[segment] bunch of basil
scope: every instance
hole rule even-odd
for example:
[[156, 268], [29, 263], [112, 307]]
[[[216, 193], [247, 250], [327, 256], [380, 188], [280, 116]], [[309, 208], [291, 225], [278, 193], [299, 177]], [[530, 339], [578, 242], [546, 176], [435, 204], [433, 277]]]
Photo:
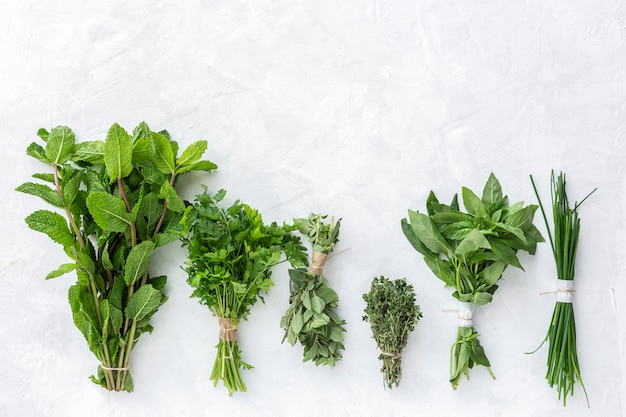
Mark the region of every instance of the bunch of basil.
[[482, 199], [466, 187], [462, 187], [462, 197], [466, 212], [460, 211], [456, 194], [449, 205], [440, 203], [431, 190], [426, 202], [427, 214], [409, 210], [409, 220], [402, 219], [401, 224], [404, 234], [414, 248], [424, 256], [424, 261], [436, 276], [455, 290], [452, 295], [460, 302], [459, 326], [456, 340], [451, 349], [450, 366], [450, 381], [455, 390], [463, 374], [469, 377], [469, 370], [475, 364], [485, 366], [491, 374], [490, 363], [479, 341], [471, 319], [474, 306], [481, 306], [491, 302], [503, 272], [509, 265], [523, 269], [517, 256], [519, 249], [534, 255], [537, 243], [545, 241], [537, 228], [532, 224], [537, 205], [524, 206], [522, 201], [509, 206], [508, 197], [503, 195], [500, 183], [492, 173], [483, 189]]

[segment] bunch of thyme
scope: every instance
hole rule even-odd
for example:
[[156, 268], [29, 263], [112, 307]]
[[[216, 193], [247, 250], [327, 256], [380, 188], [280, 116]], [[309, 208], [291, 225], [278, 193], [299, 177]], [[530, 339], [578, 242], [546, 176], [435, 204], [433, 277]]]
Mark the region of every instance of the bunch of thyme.
[[416, 303], [415, 293], [412, 286], [406, 283], [404, 278], [393, 280], [392, 281], [382, 276], [373, 278], [369, 293], [363, 294], [363, 298], [367, 304], [363, 320], [370, 323], [374, 339], [382, 353], [378, 356], [383, 363], [381, 369], [385, 385], [390, 389], [399, 386], [401, 378], [401, 360], [403, 350], [407, 344], [410, 332], [414, 330], [415, 325], [422, 316], [420, 308]]

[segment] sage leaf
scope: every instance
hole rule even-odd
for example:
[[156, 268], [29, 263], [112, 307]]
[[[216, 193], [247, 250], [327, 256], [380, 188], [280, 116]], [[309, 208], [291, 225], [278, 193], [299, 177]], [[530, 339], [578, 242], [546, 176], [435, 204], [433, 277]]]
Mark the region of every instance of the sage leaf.
[[315, 313], [322, 314], [323, 311], [326, 304], [323, 299], [318, 296], [317, 294], [313, 294], [311, 297], [311, 307]]

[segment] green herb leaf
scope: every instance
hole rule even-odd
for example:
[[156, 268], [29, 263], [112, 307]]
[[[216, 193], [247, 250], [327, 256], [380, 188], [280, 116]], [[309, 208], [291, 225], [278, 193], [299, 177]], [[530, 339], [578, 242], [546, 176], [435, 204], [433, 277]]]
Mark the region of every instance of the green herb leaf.
[[469, 214], [477, 216], [487, 217], [487, 211], [485, 206], [481, 200], [469, 189], [465, 187], [462, 187], [462, 191], [463, 203], [465, 207]]
[[104, 164], [104, 155], [105, 143], [102, 141], [92, 141], [88, 142], [84, 142], [76, 144], [75, 151], [74, 161], [81, 161], [96, 165], [100, 165]]
[[27, 148], [26, 153], [30, 156], [37, 159], [42, 162], [46, 163], [47, 164], [51, 164], [51, 161], [47, 158], [45, 149], [40, 145], [34, 142], [32, 142]]
[[128, 255], [128, 256], [124, 270], [124, 280], [127, 286], [134, 284], [139, 279], [142, 277], [149, 267], [152, 255], [156, 249], [156, 245], [152, 241], [147, 240], [132, 248]]
[[37, 210], [25, 219], [28, 226], [33, 230], [47, 234], [51, 239], [67, 248], [71, 247], [74, 243], [74, 237], [68, 228], [66, 220], [60, 214], [45, 210]]
[[30, 182], [26, 182], [16, 188], [16, 192], [17, 191], [36, 196], [41, 198], [50, 204], [56, 207], [61, 208], [63, 207], [63, 203], [61, 199], [55, 190], [51, 189], [49, 186]]
[[197, 161], [201, 158], [203, 154], [206, 150], [208, 145], [206, 140], [202, 140], [193, 143], [186, 148], [183, 152], [181, 156], [177, 159], [176, 163], [178, 167], [188, 166]]
[[162, 184], [159, 195], [160, 197], [168, 200], [168, 209], [174, 212], [178, 213], [182, 213], [185, 209], [185, 205], [183, 200], [179, 197], [174, 188], [170, 185], [168, 181], [166, 181]]
[[155, 148], [155, 157], [153, 161], [157, 169], [164, 174], [173, 174], [175, 170], [174, 154], [169, 140], [164, 135], [152, 132], [152, 137]]
[[162, 295], [160, 291], [155, 289], [151, 285], [147, 284], [140, 288], [137, 292], [134, 293], [124, 311], [126, 317], [128, 317], [136, 321], [140, 321], [148, 315], [152, 314], [161, 304], [161, 299]]
[[95, 221], [101, 228], [117, 232], [125, 232], [131, 223], [133, 222], [132, 215], [126, 211], [126, 207], [124, 201], [120, 198], [109, 194], [105, 192], [93, 192], [87, 198], [86, 203], [89, 210]]
[[478, 249], [482, 248], [486, 249], [490, 249], [491, 247], [486, 237], [477, 229], [472, 229], [469, 233], [458, 245], [455, 250], [455, 254], [458, 256], [466, 255]]
[[445, 239], [438, 230], [430, 218], [425, 214], [409, 210], [409, 218], [415, 235], [432, 253], [439, 254], [445, 254], [450, 252], [450, 248]]
[[490, 207], [494, 203], [499, 201], [502, 197], [502, 191], [501, 186], [499, 182], [493, 173], [491, 173], [483, 190], [482, 198], [482, 202], [485, 207]]
[[109, 178], [113, 182], [120, 178], [126, 178], [132, 172], [132, 139], [128, 133], [120, 126], [116, 123], [109, 129], [104, 146], [104, 160]]
[[45, 150], [46, 159], [52, 163], [59, 165], [65, 163], [71, 158], [75, 142], [75, 136], [71, 129], [65, 126], [59, 126], [52, 129], [48, 137]]
[[74, 263], [66, 263], [68, 264], [63, 264], [57, 269], [49, 273], [46, 277], [46, 279], [50, 279], [58, 277], [72, 271], [76, 268], [76, 264]]

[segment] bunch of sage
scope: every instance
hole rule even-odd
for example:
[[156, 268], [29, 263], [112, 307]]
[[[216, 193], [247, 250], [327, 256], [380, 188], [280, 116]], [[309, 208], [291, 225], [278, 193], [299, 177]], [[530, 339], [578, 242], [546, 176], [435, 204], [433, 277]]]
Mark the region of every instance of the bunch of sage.
[[341, 220], [335, 222], [333, 217], [329, 223], [323, 221], [328, 217], [317, 214], [312, 214], [307, 218], [294, 219], [294, 223], [298, 230], [309, 238], [313, 248], [312, 260], [308, 272], [305, 268], [289, 269], [291, 287], [290, 304], [279, 325], [286, 331], [283, 339], [293, 346], [298, 340], [303, 347], [303, 362], [310, 360], [317, 364], [333, 366], [342, 358], [341, 352], [344, 348], [343, 341], [343, 336], [345, 321], [340, 319], [336, 312], [338, 297], [337, 293], [331, 288], [323, 274], [323, 267], [329, 254], [337, 244]]
[[556, 179], [553, 171], [551, 177], [551, 193], [553, 224], [552, 231], [549, 225], [548, 219], [532, 176], [530, 178], [544, 218], [556, 265], [558, 290], [556, 303], [546, 337], [536, 351], [547, 341], [549, 345], [548, 353], [546, 378], [550, 387], [557, 386], [558, 398], [562, 400], [565, 407], [568, 393], [573, 396], [575, 382], [579, 381], [589, 405], [587, 393], [582, 380], [577, 354], [576, 341], [576, 330], [573, 303], [575, 265], [580, 229], [580, 220], [578, 216], [578, 208], [595, 190], [590, 193], [579, 203], [574, 203], [574, 208], [570, 207], [566, 189], [566, 181], [565, 174], [561, 172]]
[[48, 274], [47, 280], [75, 270], [79, 281], [69, 288], [69, 300], [75, 324], [87, 340], [88, 346], [100, 362], [96, 376], [90, 377], [94, 382], [110, 390], [132, 391], [133, 385], [129, 364], [132, 349], [142, 333], [153, 331], [149, 320], [167, 298], [163, 292], [166, 276], [149, 277], [149, 265], [155, 250], [179, 238], [176, 229], [185, 206], [174, 187], [179, 176], [193, 170], [210, 171], [218, 168], [213, 162], [200, 160], [207, 147], [206, 140], [192, 143], [178, 158], [178, 145], [166, 131], [153, 133], [144, 122], [134, 129], [132, 136], [116, 123], [109, 129], [106, 139], [77, 143], [73, 131], [65, 126], [54, 127], [50, 132], [40, 128], [38, 135], [44, 142], [44, 146], [34, 142], [27, 148], [27, 154], [50, 166], [51, 172], [33, 174], [44, 183], [26, 182], [16, 190], [37, 196], [61, 211], [65, 217], [55, 211], [39, 210], [27, 216], [26, 222], [31, 229], [47, 234], [53, 241], [60, 244], [71, 260]]
[[520, 202], [509, 206], [508, 197], [503, 195], [499, 181], [491, 173], [480, 198], [468, 188], [462, 187], [463, 204], [468, 213], [460, 212], [456, 194], [449, 205], [440, 203], [431, 190], [426, 202], [427, 214], [409, 210], [409, 220], [401, 219], [402, 231], [414, 248], [424, 256], [425, 263], [444, 284], [454, 288], [453, 296], [459, 301], [459, 325], [456, 340], [452, 347], [450, 357], [450, 382], [455, 390], [463, 374], [469, 379], [469, 370], [475, 364], [485, 366], [493, 378], [489, 361], [480, 343], [472, 322], [474, 306], [481, 306], [491, 302], [503, 272], [509, 265], [523, 269], [517, 256], [519, 249], [534, 255], [538, 242], [544, 241], [539, 231], [533, 224], [533, 218], [538, 205], [525, 206]]
[[391, 389], [400, 385], [401, 377], [401, 363], [402, 353], [407, 344], [409, 334], [413, 331], [416, 324], [422, 317], [420, 306], [416, 304], [416, 296], [412, 285], [407, 284], [404, 278], [393, 280], [381, 276], [373, 278], [369, 293], [363, 294], [363, 298], [366, 303], [364, 321], [369, 322], [374, 338], [378, 347], [382, 352], [378, 357], [382, 362], [381, 371], [385, 385]]
[[[193, 289], [192, 297], [198, 298], [200, 303], [207, 306], [218, 319], [220, 330], [216, 357], [210, 378], [216, 385], [221, 380], [231, 396], [234, 391], [247, 391], [246, 386], [241, 376], [240, 369], [253, 367], [243, 361], [237, 339], [240, 322], [247, 319], [252, 307], [274, 284], [271, 278], [271, 267], [288, 260], [295, 267], [307, 264], [307, 254], [298, 237], [290, 233], [294, 230], [293, 226], [264, 223], [261, 214], [255, 209], [237, 200], [229, 208], [222, 208], [219, 204], [227, 194], [223, 189], [213, 195], [208, 194], [205, 186], [205, 192], [196, 196], [194, 205], [187, 208], [181, 220], [182, 230], [181, 241], [188, 250], [188, 259], [186, 263], [187, 281]], [[286, 258], [281, 261], [283, 252]]]

